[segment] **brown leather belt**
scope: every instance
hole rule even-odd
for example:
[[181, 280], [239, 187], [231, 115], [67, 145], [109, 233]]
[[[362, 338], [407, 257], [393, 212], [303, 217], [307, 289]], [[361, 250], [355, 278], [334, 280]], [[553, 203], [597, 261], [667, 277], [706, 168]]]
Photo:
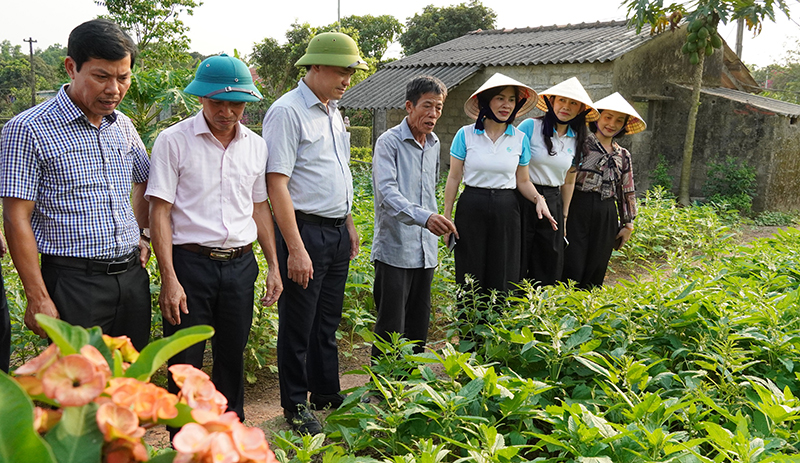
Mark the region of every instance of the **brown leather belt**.
[[202, 246], [197, 244], [181, 244], [175, 246], [188, 251], [202, 255], [217, 261], [229, 261], [242, 256], [252, 251], [252, 243], [241, 247], [233, 248], [219, 248]]

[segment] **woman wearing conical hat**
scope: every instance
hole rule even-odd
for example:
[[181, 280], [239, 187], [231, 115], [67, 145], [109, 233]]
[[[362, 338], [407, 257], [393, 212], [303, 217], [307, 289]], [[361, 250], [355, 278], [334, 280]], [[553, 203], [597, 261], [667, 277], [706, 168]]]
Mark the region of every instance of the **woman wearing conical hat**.
[[599, 115], [589, 96], [575, 76], [540, 93], [536, 107], [545, 112], [544, 116], [523, 121], [517, 128], [530, 137], [531, 149], [531, 161], [528, 166], [530, 178], [538, 192], [543, 195], [551, 213], [558, 223], [559, 231], [554, 231], [548, 222], [540, 219], [534, 212], [535, 205], [524, 199], [520, 199], [523, 225], [523, 233], [521, 276], [536, 284], [551, 285], [560, 280], [563, 268], [565, 243], [564, 236], [564, 224], [571, 199], [575, 172], [573, 166], [574, 159], [587, 134], [586, 121], [595, 121]]
[[497, 72], [464, 103], [465, 112], [476, 123], [461, 127], [451, 145], [451, 163], [445, 191], [445, 216], [450, 218], [462, 178], [466, 186], [458, 201], [455, 220], [460, 235], [455, 251], [456, 282], [464, 286], [467, 274], [472, 275], [483, 295], [492, 290], [506, 291], [519, 281], [520, 257], [520, 215], [515, 190], [519, 189], [522, 195], [537, 206], [536, 213], [542, 217], [552, 219], [546, 205], [531, 183], [527, 171], [530, 155], [528, 137], [511, 125], [516, 117], [529, 111], [535, 104], [537, 96], [533, 89]]
[[570, 242], [565, 251], [564, 280], [575, 280], [579, 288], [587, 289], [602, 285], [613, 249], [620, 249], [630, 238], [636, 213], [634, 182], [630, 152], [618, 145], [615, 139], [645, 130], [646, 124], [633, 107], [617, 92], [595, 103], [595, 107], [600, 111], [600, 118], [589, 125], [591, 133], [587, 137], [578, 163], [573, 196], [569, 209], [569, 219], [567, 223], [567, 236]]

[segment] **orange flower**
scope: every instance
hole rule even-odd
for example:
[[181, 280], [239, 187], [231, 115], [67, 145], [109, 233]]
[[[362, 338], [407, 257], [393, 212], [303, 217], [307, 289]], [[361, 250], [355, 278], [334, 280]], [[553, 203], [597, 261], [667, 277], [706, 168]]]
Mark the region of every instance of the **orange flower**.
[[125, 336], [113, 337], [104, 334], [103, 339], [106, 345], [112, 352], [115, 350], [119, 350], [125, 362], [133, 363], [138, 359], [139, 353], [133, 346], [129, 337]]
[[42, 376], [42, 387], [46, 396], [57, 401], [63, 406], [82, 406], [89, 403], [101, 394], [105, 386], [104, 377], [96, 373], [94, 365], [82, 355], [72, 354], [59, 359], [48, 368]]
[[235, 463], [240, 461], [240, 456], [234, 446], [233, 441], [227, 433], [215, 432], [210, 435], [210, 459], [208, 461], [215, 463]]
[[270, 450], [263, 431], [257, 427], [249, 428], [237, 421], [236, 425], [232, 426], [232, 435], [234, 444], [239, 454], [246, 460], [252, 460], [258, 462], [263, 462], [269, 459]]
[[197, 376], [209, 380], [209, 376], [204, 372], [191, 365], [185, 364], [177, 364], [169, 367], [168, 369], [172, 375], [174, 381], [179, 388], [182, 388], [185, 380], [190, 377]]
[[227, 399], [218, 391], [210, 380], [206, 374], [201, 375], [193, 375], [184, 378], [179, 397], [185, 403], [194, 409], [207, 411], [217, 415], [223, 414], [227, 407]]
[[139, 440], [145, 433], [144, 428], [140, 427], [138, 418], [135, 413], [128, 409], [111, 403], [106, 403], [97, 408], [96, 419], [98, 425], [98, 429], [102, 432], [106, 441], [109, 442], [115, 439]]
[[80, 350], [81, 355], [85, 357], [92, 363], [95, 368], [96, 372], [102, 376], [104, 386], [112, 374], [110, 368], [106, 360], [97, 348], [91, 345], [84, 345]]
[[13, 378], [24, 389], [28, 395], [32, 397], [37, 396], [43, 394], [43, 389], [41, 379], [34, 376], [21, 376]]
[[39, 434], [43, 434], [51, 429], [60, 421], [62, 414], [61, 410], [45, 409], [38, 407], [34, 407], [34, 428]]
[[146, 447], [139, 441], [135, 442], [123, 439], [116, 439], [113, 441], [105, 444], [103, 450], [104, 458], [103, 463], [130, 463], [134, 461], [147, 461], [149, 457]]
[[[209, 439], [209, 432], [202, 425], [195, 423], [186, 423], [175, 436], [173, 440], [173, 445], [176, 451], [181, 455], [187, 456], [200, 455], [208, 451], [210, 442]], [[179, 463], [177, 455], [174, 462]]]
[[56, 361], [60, 355], [60, 351], [56, 344], [51, 344], [48, 348], [36, 357], [30, 360], [13, 372], [17, 375], [38, 375], [41, 373]]
[[135, 413], [143, 421], [155, 422], [161, 419], [171, 419], [178, 415], [177, 405], [178, 397], [150, 383], [143, 382], [130, 378], [113, 378], [105, 391], [116, 405], [129, 409]]

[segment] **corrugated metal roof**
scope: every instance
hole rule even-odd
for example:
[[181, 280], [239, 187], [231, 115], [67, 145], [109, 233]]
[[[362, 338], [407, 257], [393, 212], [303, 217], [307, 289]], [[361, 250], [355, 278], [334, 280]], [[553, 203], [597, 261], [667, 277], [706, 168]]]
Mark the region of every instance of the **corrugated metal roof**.
[[389, 63], [382, 69], [347, 91], [340, 103], [340, 107], [369, 109], [402, 108], [405, 100], [405, 86], [408, 80], [420, 74], [433, 75], [443, 80], [450, 90], [485, 66], [505, 66], [570, 63], [605, 62], [613, 60], [653, 38], [646, 31], [638, 34], [623, 21], [612, 21], [587, 24], [530, 28], [477, 31], [427, 49], [402, 59]]
[[458, 66], [440, 66], [384, 69], [374, 74], [367, 79], [354, 86], [346, 92], [339, 104], [341, 108], [377, 109], [402, 108], [405, 102], [406, 85], [413, 78], [422, 75], [430, 75], [441, 79], [449, 90], [460, 84], [482, 68], [477, 65]]
[[633, 49], [652, 38], [648, 32], [638, 34], [623, 21], [611, 21], [586, 24], [503, 30], [475, 31], [453, 40], [437, 45], [405, 58], [388, 64], [387, 68], [439, 65], [478, 64], [486, 66], [523, 65], [562, 63], [604, 62], [612, 60]]
[[729, 99], [758, 108], [764, 111], [770, 112], [785, 116], [800, 116], [800, 105], [790, 103], [766, 97], [731, 89], [719, 87], [720, 88], [701, 88], [702, 93], [721, 97]]

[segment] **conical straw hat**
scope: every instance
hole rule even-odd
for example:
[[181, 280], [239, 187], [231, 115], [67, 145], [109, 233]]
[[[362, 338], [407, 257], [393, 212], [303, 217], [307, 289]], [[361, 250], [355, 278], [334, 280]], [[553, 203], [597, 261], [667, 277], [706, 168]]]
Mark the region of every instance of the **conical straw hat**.
[[595, 107], [599, 110], [607, 110], [619, 112], [629, 116], [625, 129], [625, 134], [633, 134], [641, 132], [646, 129], [646, 123], [629, 102], [617, 92], [604, 98], [595, 103]]
[[516, 114], [516, 118], [530, 111], [537, 102], [537, 93], [530, 87], [500, 73], [494, 73], [479, 89], [475, 91], [465, 103], [464, 108], [465, 113], [473, 120], [477, 119], [480, 109], [477, 97], [478, 94], [486, 90], [497, 87], [517, 86], [518, 90], [519, 98], [527, 98], [527, 100]]
[[544, 99], [547, 96], [560, 96], [572, 99], [582, 103], [591, 110], [584, 119], [588, 122], [596, 121], [599, 117], [599, 113], [588, 94], [576, 77], [572, 77], [564, 81], [551, 87], [540, 93], [536, 107], [546, 113], [548, 109]]

